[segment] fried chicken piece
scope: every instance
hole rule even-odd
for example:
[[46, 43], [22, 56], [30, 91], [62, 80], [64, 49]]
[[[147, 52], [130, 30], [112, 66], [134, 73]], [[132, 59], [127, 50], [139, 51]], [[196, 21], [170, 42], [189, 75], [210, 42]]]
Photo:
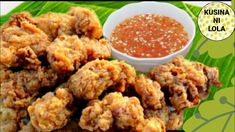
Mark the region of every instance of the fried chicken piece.
[[8, 68], [3, 67], [5, 68], [0, 68], [0, 84], [1, 84], [7, 80], [9, 80], [10, 76], [12, 72], [13, 71], [6, 69]]
[[52, 41], [59, 36], [64, 34], [69, 35], [76, 35], [74, 34], [80, 35], [84, 35], [90, 38], [92, 38], [99, 39], [102, 35], [102, 28], [98, 18], [97, 17], [94, 11], [93, 11], [89, 9], [78, 7], [72, 7], [68, 12], [67, 14], [56, 13], [50, 12], [42, 15], [33, 19], [37, 27], [44, 31], [49, 37], [49, 40]]
[[4, 41], [1, 38], [0, 43], [0, 66], [3, 67], [9, 67], [13, 65], [17, 65], [14, 63], [18, 61], [18, 57], [16, 55], [16, 48], [13, 46], [7, 47], [8, 43]]
[[93, 131], [106, 131], [110, 129], [112, 127], [113, 123], [113, 119], [111, 111], [102, 104], [102, 102], [98, 100], [99, 101], [96, 101], [91, 104], [82, 111], [82, 115], [79, 122], [79, 126], [84, 129], [86, 130]]
[[127, 64], [123, 62], [115, 61], [99, 60], [96, 60], [89, 62], [80, 69], [72, 76], [70, 78], [68, 82], [68, 86], [76, 97], [79, 99], [90, 100], [98, 98], [102, 93], [105, 90], [111, 86], [117, 86], [116, 90], [119, 91], [123, 92], [124, 90], [123, 86], [134, 83], [134, 79], [136, 75], [134, 68]]
[[122, 96], [122, 94], [117, 92], [112, 92], [114, 93], [110, 93], [103, 98], [102, 101], [97, 100], [93, 101], [91, 101], [89, 106], [84, 109], [81, 116], [79, 124], [81, 127], [83, 129], [91, 131], [95, 131], [99, 130], [106, 131], [111, 129], [114, 128], [122, 130], [141, 131], [145, 131], [149, 130], [154, 132], [155, 131], [165, 131], [164, 123], [157, 118], [153, 119], [144, 119], [144, 115], [142, 106], [141, 106], [139, 101], [137, 97], [132, 97]]
[[18, 128], [17, 123], [18, 118], [17, 115], [17, 110], [16, 110], [9, 108], [5, 107], [2, 103], [1, 101], [0, 103], [0, 131], [3, 132], [12, 132], [17, 131], [17, 126]]
[[[71, 120], [73, 121], [69, 121], [67, 124], [67, 125], [60, 129], [54, 130], [51, 132], [83, 132], [85, 131], [81, 131], [83, 130], [78, 126], [77, 121]], [[21, 128], [18, 132], [41, 132], [32, 126], [34, 125], [32, 125], [30, 121], [27, 125], [25, 125], [22, 127]]]
[[48, 36], [50, 41], [52, 41], [59, 36], [64, 34], [68, 35], [72, 35], [75, 34], [75, 17], [65, 14], [49, 12], [47, 13], [42, 15], [34, 18], [34, 23], [35, 21], [36, 26], [46, 33]]
[[137, 127], [135, 126], [145, 120], [144, 119], [143, 109], [139, 102], [138, 98], [134, 97], [123, 97], [121, 93], [120, 93], [114, 92], [116, 93], [111, 93], [104, 97], [103, 101], [104, 103], [112, 113], [113, 116], [115, 121], [114, 122], [117, 127], [121, 129], [124, 129], [135, 128]]
[[137, 130], [135, 131], [144, 132], [165, 132], [166, 130], [165, 125], [162, 120], [161, 120], [158, 118], [148, 118], [150, 119], [146, 119], [144, 122], [137, 126]]
[[58, 74], [56, 74], [53, 70], [48, 68], [43, 67], [36, 70], [22, 70], [17, 72], [13, 72], [9, 70], [4, 69], [0, 70], [2, 74], [1, 75], [1, 86], [0, 97], [5, 105], [8, 107], [17, 108], [23, 108], [28, 106], [34, 99], [34, 95], [36, 95], [38, 90], [44, 88], [49, 88], [55, 86], [59, 80]]
[[89, 62], [80, 69], [73, 75], [70, 78], [68, 82], [69, 87], [75, 96], [80, 99], [91, 100], [96, 98], [106, 89], [114, 84], [118, 79], [120, 72], [120, 70], [118, 66], [114, 65], [110, 62], [105, 60], [97, 60]]
[[60, 129], [52, 131], [55, 132], [84, 132], [79, 126], [77, 122], [79, 121], [76, 120], [70, 120], [72, 121], [68, 122], [66, 126]]
[[146, 119], [156, 118], [161, 119], [166, 126], [166, 130], [178, 130], [181, 126], [183, 123], [183, 111], [179, 112], [169, 110], [172, 108], [170, 108], [163, 103], [163, 107], [160, 109], [155, 110], [151, 109], [144, 109], [144, 114]]
[[1, 34], [0, 33], [1, 45], [0, 60], [0, 64], [9, 67], [26, 66], [26, 68], [36, 68], [41, 64], [39, 60], [38, 59], [39, 56], [42, 56], [46, 54], [46, 48], [49, 44], [49, 41], [47, 36], [43, 31], [36, 27], [34, 22], [30, 14], [26, 12], [23, 12], [15, 14], [10, 18], [9, 22], [3, 25], [0, 30]]
[[179, 112], [184, 109], [187, 108], [192, 107], [196, 105], [200, 102], [200, 99], [205, 98], [208, 94], [208, 90], [211, 85], [216, 85], [218, 88], [221, 85], [218, 79], [218, 72], [217, 68], [211, 68], [197, 62], [192, 62], [185, 60], [182, 56], [178, 56], [170, 62], [162, 65], [156, 66], [150, 73], [150, 77], [154, 80], [155, 80], [161, 85], [163, 93], [169, 93], [169, 98], [170, 101], [172, 106]]
[[73, 100], [72, 96], [67, 90], [62, 88], [58, 88], [55, 92], [56, 93], [49, 92], [42, 97], [43, 98], [38, 98], [32, 105], [28, 107], [28, 110], [32, 125], [38, 130], [41, 131], [50, 131], [54, 130], [59, 129], [65, 126], [67, 123], [71, 114], [71, 113], [67, 107], [72, 101]]
[[70, 36], [65, 35], [61, 35], [52, 42], [51, 44], [47, 49], [48, 54], [47, 57], [50, 64], [54, 70], [61, 73], [65, 73], [75, 71], [73, 70], [78, 69], [81, 64], [81, 63], [85, 61], [87, 57], [85, 48], [82, 42], [76, 35]]
[[76, 21], [75, 25], [76, 33], [80, 35], [84, 35], [90, 38], [92, 38], [99, 39], [102, 35], [102, 28], [98, 18], [95, 12], [92, 10], [86, 8], [78, 7], [73, 7], [68, 11], [67, 15], [68, 14], [75, 17]]
[[170, 96], [169, 99], [171, 103], [177, 111], [184, 110], [185, 108], [189, 108], [194, 106], [198, 104], [199, 104], [200, 100], [199, 94], [198, 93], [198, 89], [192, 84], [193, 83], [189, 81], [186, 83], [187, 82], [180, 84], [174, 84], [170, 86], [169, 85], [169, 90], [171, 94], [171, 98]]
[[166, 106], [165, 101], [162, 101], [162, 107], [158, 109], [144, 108], [144, 117], [147, 119], [154, 118], [158, 118], [162, 120], [166, 125], [169, 119], [169, 113], [172, 111], [170, 111], [168, 106]]
[[122, 92], [125, 91], [126, 88], [130, 85], [134, 85], [136, 76], [136, 72], [134, 68], [133, 66], [132, 68], [132, 66], [128, 64], [123, 61], [119, 61], [115, 60], [116, 61], [111, 61], [112, 64], [117, 65], [120, 69], [121, 73], [120, 71], [119, 78], [116, 85], [115, 86], [117, 90], [118, 91]]
[[168, 119], [169, 118], [166, 124], [167, 131], [168, 130], [177, 130], [182, 126], [183, 122], [183, 112], [171, 112], [170, 111], [169, 115]]
[[[60, 129], [54, 130], [51, 132], [84, 132], [79, 126], [77, 122], [77, 120], [70, 120], [67, 124], [67, 125]], [[30, 121], [29, 123], [21, 127], [21, 129], [17, 132], [41, 132], [32, 126], [34, 125], [32, 125]]]
[[135, 90], [141, 99], [141, 102], [144, 108], [146, 108], [157, 109], [162, 108], [162, 101], [160, 100], [164, 100], [164, 95], [159, 84], [155, 81], [153, 81], [145, 76], [146, 75], [141, 74], [140, 76], [136, 78], [135, 84], [134, 86]]
[[54, 70], [61, 73], [68, 73], [77, 70], [81, 64], [83, 64], [88, 61], [90, 61], [96, 59], [107, 59], [111, 57], [111, 52], [105, 40], [101, 40], [99, 41], [94, 39], [90, 39], [86, 37], [82, 37], [80, 40], [76, 35], [71, 36], [65, 35], [61, 35], [53, 41], [51, 45], [47, 48], [48, 55], [47, 56], [49, 62]]
[[91, 39], [87, 37], [83, 37], [85, 36], [81, 37], [81, 41], [82, 41], [84, 45], [86, 50], [87, 60], [88, 61], [94, 60], [97, 59], [107, 59], [111, 58], [111, 50], [108, 43], [106, 39], [98, 39], [100, 40], [95, 39]]
[[3, 132], [14, 132], [18, 130], [18, 129], [24, 122], [27, 118], [28, 115], [26, 109], [15, 109], [7, 107], [2, 103], [2, 100], [0, 100], [0, 131]]

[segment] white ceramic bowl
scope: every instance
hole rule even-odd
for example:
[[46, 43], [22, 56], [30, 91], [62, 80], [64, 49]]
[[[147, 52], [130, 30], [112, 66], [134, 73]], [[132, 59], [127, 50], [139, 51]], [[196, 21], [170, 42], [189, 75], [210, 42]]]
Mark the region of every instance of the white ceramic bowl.
[[189, 36], [189, 40], [187, 44], [180, 50], [169, 55], [163, 57], [157, 58], [138, 58], [130, 56], [121, 52], [120, 52], [111, 46], [112, 54], [113, 57], [119, 60], [123, 60], [129, 64], [135, 67], [137, 71], [144, 72], [149, 72], [154, 66], [168, 62], [172, 59], [178, 55], [182, 55], [185, 56], [188, 52], [192, 44], [195, 34], [195, 25], [191, 17], [184, 11], [180, 9], [179, 8], [167, 3], [155, 2], [141, 2], [137, 3], [129, 4], [112, 13], [107, 19], [105, 23], [104, 22], [103, 31], [104, 37], [109, 40], [112, 32], [117, 25], [126, 19], [132, 16], [149, 13], [154, 14], [165, 16], [167, 16], [173, 18], [182, 24], [184, 27]]

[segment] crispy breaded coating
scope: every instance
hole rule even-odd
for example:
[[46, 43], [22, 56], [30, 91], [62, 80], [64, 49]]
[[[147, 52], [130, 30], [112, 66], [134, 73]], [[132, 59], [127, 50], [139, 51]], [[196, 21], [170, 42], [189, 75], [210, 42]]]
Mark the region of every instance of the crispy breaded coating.
[[162, 120], [161, 120], [158, 118], [150, 118], [148, 119], [147, 119], [142, 123], [139, 125], [138, 126], [136, 131], [145, 132], [165, 132], [166, 130], [165, 125]]
[[[47, 49], [48, 54], [47, 57], [49, 62], [54, 70], [60, 73], [68, 73], [74, 71], [78, 69], [80, 65], [92, 60], [97, 59], [107, 59], [111, 57], [111, 52], [106, 41], [107, 40], [101, 40], [99, 41], [95, 39], [90, 39], [86, 37], [79, 38], [75, 35], [71, 36], [66, 35], [62, 35], [58, 37], [57, 37]], [[102, 42], [105, 41], [104, 43]]]
[[84, 45], [86, 50], [87, 60], [88, 61], [94, 60], [97, 59], [107, 59], [111, 58], [111, 50], [108, 43], [106, 39], [98, 39], [100, 40], [95, 39], [91, 39], [87, 37], [84, 37], [84, 36], [80, 38]]
[[157, 66], [150, 71], [150, 75], [152, 79], [157, 81], [161, 86], [162, 87], [162, 91], [166, 92], [170, 94], [170, 97], [164, 97], [169, 99], [171, 103], [171, 104], [177, 111], [181, 111], [185, 108], [193, 107], [199, 103], [201, 98], [205, 98], [208, 94], [208, 90], [211, 85], [216, 85], [218, 88], [221, 85], [218, 79], [218, 72], [217, 68], [211, 68], [197, 62], [192, 62], [185, 60], [182, 56], [178, 56], [170, 62], [162, 65]]
[[115, 84], [118, 88], [116, 89], [117, 91], [124, 90], [122, 87], [134, 82], [134, 79], [136, 75], [134, 68], [133, 68], [127, 64], [124, 64], [124, 62], [115, 61], [99, 60], [95, 60], [90, 62], [89, 62], [80, 69], [73, 75], [70, 78], [68, 82], [68, 86], [76, 97], [80, 99], [90, 100], [98, 98], [102, 93], [105, 90], [111, 86], [115, 86]]
[[99, 101], [96, 101], [89, 106], [85, 108], [82, 112], [82, 115], [79, 122], [79, 126], [82, 128], [86, 130], [93, 131], [106, 131], [110, 129], [112, 127], [113, 123], [113, 119], [111, 111], [107, 108], [106, 108], [102, 102], [98, 100]]
[[1, 49], [0, 56], [0, 64], [9, 67], [25, 66], [27, 68], [34, 68], [40, 65], [41, 64], [37, 57], [42, 56], [46, 54], [46, 48], [49, 44], [49, 41], [47, 35], [41, 30], [36, 26], [30, 14], [26, 12], [22, 12], [13, 15], [8, 22], [1, 27], [0, 32]]
[[164, 100], [164, 95], [159, 84], [155, 81], [153, 81], [145, 76], [145, 75], [142, 74], [136, 78], [135, 84], [134, 86], [135, 90], [141, 99], [141, 102], [144, 108], [146, 108], [157, 109], [162, 108], [162, 100]]
[[73, 93], [77, 98], [88, 100], [96, 99], [103, 91], [114, 84], [118, 79], [120, 72], [119, 67], [115, 65], [114, 66], [111, 62], [104, 60], [96, 60], [87, 63], [73, 75], [70, 78], [68, 82], [69, 87]]
[[188, 80], [186, 84], [186, 82], [182, 84], [174, 84], [169, 87], [171, 95], [169, 98], [169, 99], [171, 103], [177, 111], [180, 111], [186, 109], [184, 108], [189, 108], [194, 106], [198, 104], [199, 104], [200, 100], [199, 94], [198, 93], [198, 89], [189, 81]]
[[115, 121], [114, 120], [115, 126], [116, 126], [121, 129], [135, 128], [137, 127], [135, 126], [145, 120], [144, 119], [143, 109], [139, 102], [138, 98], [134, 97], [123, 97], [121, 93], [120, 93], [114, 92], [116, 93], [111, 93], [104, 97], [103, 101], [104, 103], [112, 113], [113, 116]]
[[73, 99], [71, 94], [69, 92], [62, 88], [60, 88], [56, 90], [55, 93], [49, 92], [42, 97], [43, 98], [38, 98], [32, 105], [28, 107], [28, 110], [32, 125], [38, 130], [41, 131], [50, 131], [54, 130], [59, 129], [65, 126], [67, 123], [71, 114], [72, 113], [68, 110], [67, 105], [71, 103]]
[[151, 109], [144, 109], [144, 114], [146, 119], [157, 118], [164, 122], [165, 126], [166, 126], [166, 130], [178, 130], [181, 126], [183, 123], [183, 111], [179, 112], [173, 111], [172, 112], [168, 106], [167, 106], [162, 105], [164, 106], [160, 109], [155, 110]]
[[13, 132], [17, 131], [17, 126], [18, 128], [17, 123], [18, 125], [17, 121], [18, 119], [17, 110], [16, 110], [9, 108], [5, 107], [1, 101], [0, 103], [0, 131], [3, 132]]
[[157, 131], [161, 132], [165, 130], [165, 126], [163, 122], [159, 120], [156, 116], [155, 119], [144, 119], [144, 115], [142, 106], [141, 106], [139, 101], [137, 97], [132, 97], [122, 96], [122, 94], [117, 92], [112, 92], [114, 93], [110, 93], [103, 98], [102, 101], [96, 100], [89, 103], [90, 105], [83, 110], [82, 115], [80, 119], [79, 126], [80, 124], [81, 128], [89, 131], [105, 131], [112, 130], [112, 128], [115, 128], [120, 130], [135, 131], [146, 131], [148, 130], [152, 132]]
[[0, 68], [0, 84], [6, 81], [7, 80], [9, 80], [10, 76], [12, 72], [12, 71], [4, 67], [5, 68]]
[[0, 64], [1, 67], [10, 67], [16, 65], [15, 62], [17, 62], [19, 59], [16, 54], [16, 48], [13, 46], [7, 47], [8, 43], [2, 40], [0, 40]]
[[111, 61], [111, 63], [119, 67], [121, 72], [120, 71], [119, 78], [116, 85], [115, 86], [117, 90], [118, 91], [122, 92], [125, 91], [126, 88], [130, 85], [134, 85], [135, 82], [136, 72], [134, 68], [133, 66], [132, 68], [132, 66], [128, 64], [123, 61], [119, 61], [115, 60], [116, 61]]
[[182, 126], [183, 122], [183, 112], [170, 112], [169, 114], [169, 118], [166, 124], [167, 131], [168, 130], [177, 130]]
[[36, 26], [46, 33], [48, 36], [50, 41], [52, 41], [59, 36], [64, 34], [68, 35], [72, 35], [75, 34], [75, 17], [65, 14], [49, 12], [47, 13], [42, 15], [34, 18], [34, 23], [35, 21]]
[[72, 36], [62, 35], [55, 39], [47, 49], [48, 54], [47, 55], [48, 60], [53, 69], [58, 72], [63, 73], [71, 72], [75, 70], [76, 69], [78, 69], [82, 62], [86, 60], [87, 56], [86, 54], [86, 50], [83, 44], [79, 38], [75, 35]]
[[58, 74], [55, 73], [52, 69], [43, 67], [44, 68], [40, 68], [37, 70], [23, 70], [16, 72], [12, 72], [11, 70], [1, 69], [0, 72], [5, 74], [1, 74], [1, 86], [0, 97], [5, 105], [8, 107], [17, 108], [23, 108], [28, 106], [34, 99], [34, 95], [37, 94], [38, 90], [44, 88], [49, 88], [55, 86], [57, 82], [59, 79]]
[[76, 34], [80, 36], [84, 35], [90, 38], [92, 38], [99, 39], [102, 35], [102, 28], [98, 18], [97, 17], [94, 11], [85, 8], [79, 7], [72, 7], [68, 12], [67, 14], [56, 13], [50, 12], [34, 18], [34, 23], [35, 23], [37, 27], [44, 31], [48, 36], [50, 40], [51, 41], [52, 41], [57, 37], [64, 34], [68, 35], [72, 35]]
[[84, 35], [90, 38], [92, 38], [99, 39], [102, 35], [102, 28], [98, 18], [93, 10], [87, 9], [88, 8], [77, 7], [73, 7], [68, 11], [67, 15], [68, 14], [75, 17], [76, 21], [75, 25], [76, 33], [80, 35]]
[[0, 131], [3, 132], [16, 132], [19, 128], [27, 119], [28, 114], [27, 113], [26, 109], [15, 109], [7, 107], [2, 103], [2, 100], [0, 100]]
[[55, 132], [84, 132], [78, 124], [78, 121], [76, 120], [72, 120], [68, 122], [66, 126], [60, 129], [52, 131]]

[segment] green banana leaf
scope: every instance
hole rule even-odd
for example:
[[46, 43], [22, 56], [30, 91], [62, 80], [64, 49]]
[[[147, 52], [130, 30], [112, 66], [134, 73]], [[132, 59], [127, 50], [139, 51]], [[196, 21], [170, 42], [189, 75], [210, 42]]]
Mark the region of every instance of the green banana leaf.
[[[221, 44], [219, 48], [222, 49], [227, 48], [231, 49], [230, 52], [223, 52], [219, 57], [209, 54], [211, 50], [215, 50], [219, 53], [218, 47], [213, 49], [213, 45], [217, 45], [218, 41], [214, 41], [208, 40], [202, 45], [202, 43], [206, 40], [200, 32], [196, 25], [196, 35], [192, 47], [186, 57], [188, 59], [193, 61], [197, 61], [209, 66], [214, 66], [219, 68], [220, 79], [222, 83], [222, 88], [233, 86], [230, 81], [234, 76], [235, 70], [234, 66], [235, 62], [234, 50], [234, 34], [230, 36], [229, 40]], [[34, 16], [38, 16], [42, 14], [46, 13], [50, 11], [63, 13], [67, 11], [71, 6], [78, 6], [90, 8], [94, 10], [97, 14], [102, 24], [104, 23], [107, 18], [111, 13], [125, 5], [130, 3], [134, 3], [136, 1], [121, 1], [117, 2], [111, 1], [103, 1], [105, 2], [98, 1], [94, 1], [90, 2], [86, 1], [80, 1], [78, 2], [25, 2], [20, 5], [4, 16], [0, 16], [0, 25], [8, 21], [10, 16], [15, 13], [22, 11], [26, 11], [30, 12]], [[191, 16], [195, 23], [197, 25], [197, 17], [201, 9], [201, 7], [186, 4], [182, 2], [177, 2], [171, 1], [167, 2], [174, 5], [184, 10]], [[194, 107], [196, 108], [186, 109], [184, 113], [184, 122], [194, 115], [198, 111], [198, 107]], [[215, 87], [211, 87], [209, 97], [205, 100], [201, 102], [208, 100], [212, 100], [216, 91], [219, 89]]]

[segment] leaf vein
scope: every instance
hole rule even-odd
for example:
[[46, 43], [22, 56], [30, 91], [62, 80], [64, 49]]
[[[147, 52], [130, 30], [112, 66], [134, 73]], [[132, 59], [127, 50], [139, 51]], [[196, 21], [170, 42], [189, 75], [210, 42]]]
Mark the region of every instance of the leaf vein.
[[224, 132], [227, 126], [227, 125], [233, 114], [234, 113], [231, 113], [226, 121], [222, 130], [222, 132]]
[[207, 124], [207, 123], [212, 121], [218, 118], [226, 115], [235, 113], [234, 109], [233, 111], [230, 111], [219, 115], [214, 117], [203, 123], [194, 129], [192, 132], [195, 132], [202, 127]]

